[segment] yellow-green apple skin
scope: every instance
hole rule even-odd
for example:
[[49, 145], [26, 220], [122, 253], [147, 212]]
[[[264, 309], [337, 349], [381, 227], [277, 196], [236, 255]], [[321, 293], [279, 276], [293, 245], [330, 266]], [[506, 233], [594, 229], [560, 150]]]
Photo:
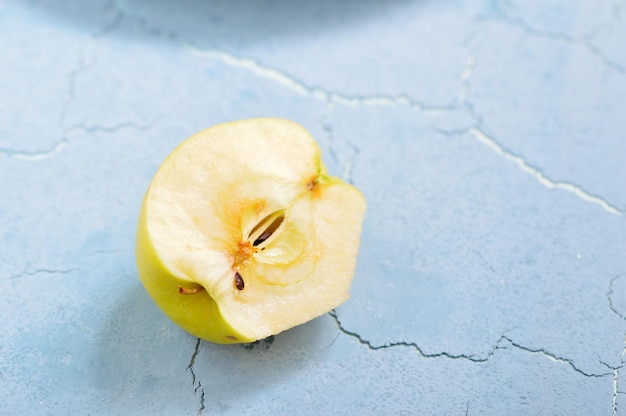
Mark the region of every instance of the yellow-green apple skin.
[[136, 256], [140, 279], [155, 302], [173, 321], [195, 336], [217, 343], [237, 343], [258, 340], [306, 322], [329, 311], [347, 300], [354, 273], [366, 203], [364, 197], [355, 187], [329, 175], [322, 161], [318, 145], [308, 132], [298, 124], [282, 119], [261, 118], [221, 124], [199, 132], [182, 143], [162, 163], [145, 195], [139, 217], [136, 244]]

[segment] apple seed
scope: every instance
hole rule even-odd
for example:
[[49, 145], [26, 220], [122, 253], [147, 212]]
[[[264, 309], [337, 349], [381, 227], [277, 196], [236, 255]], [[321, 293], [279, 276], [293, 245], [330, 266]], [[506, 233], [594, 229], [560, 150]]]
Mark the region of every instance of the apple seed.
[[253, 246], [257, 246], [269, 238], [272, 234], [272, 233], [267, 231], [262, 234], [253, 242]]
[[253, 241], [252, 246], [257, 247], [271, 237], [274, 233], [280, 226], [283, 222], [285, 218], [284, 212], [281, 210], [273, 213], [264, 218], [261, 222], [254, 227], [250, 234], [249, 238]]
[[240, 272], [235, 272], [235, 285], [238, 290], [243, 290], [244, 288], [244, 282], [242, 276], [238, 273]]

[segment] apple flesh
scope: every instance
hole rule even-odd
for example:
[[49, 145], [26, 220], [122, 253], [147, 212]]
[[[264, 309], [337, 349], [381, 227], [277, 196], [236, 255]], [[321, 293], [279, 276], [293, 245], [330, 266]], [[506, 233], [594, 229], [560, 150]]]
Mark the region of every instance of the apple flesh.
[[280, 119], [262, 118], [220, 124], [200, 132], [183, 142], [161, 165], [145, 195], [139, 216], [136, 245], [136, 256], [140, 279], [155, 302], [173, 321], [195, 336], [217, 343], [249, 342], [273, 335], [322, 315], [347, 300], [354, 272], [366, 203], [362, 195], [355, 187], [329, 175], [322, 161], [317, 143], [305, 129], [296, 123]]

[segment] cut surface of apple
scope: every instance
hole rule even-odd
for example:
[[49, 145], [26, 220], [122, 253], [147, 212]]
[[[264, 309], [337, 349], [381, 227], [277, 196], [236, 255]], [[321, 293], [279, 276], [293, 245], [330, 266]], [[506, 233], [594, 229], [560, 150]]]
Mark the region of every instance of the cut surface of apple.
[[195, 336], [217, 343], [249, 342], [273, 335], [322, 315], [347, 300], [354, 273], [366, 203], [362, 195], [355, 187], [329, 175], [322, 162], [318, 145], [307, 131], [296, 123], [281, 119], [261, 118], [220, 124], [196, 134], [185, 141], [162, 163], [145, 195], [139, 217], [136, 245], [136, 253], [139, 275], [145, 287], [156, 303], [172, 320]]

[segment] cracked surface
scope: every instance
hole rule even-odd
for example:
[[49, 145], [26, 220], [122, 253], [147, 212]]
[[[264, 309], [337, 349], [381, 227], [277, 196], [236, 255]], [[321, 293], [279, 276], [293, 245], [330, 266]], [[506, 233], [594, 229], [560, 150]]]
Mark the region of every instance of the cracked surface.
[[[623, 139], [626, 86], [626, 2], [622, 0], [493, 1], [465, 2], [394, 1], [296, 2], [277, 0], [179, 1], [118, 0], [89, 2], [6, 0], [0, 3], [0, 46], [7, 58], [0, 68], [0, 254], [0, 414], [89, 414], [106, 409], [111, 414], [260, 414], [272, 409], [274, 414], [571, 414], [626, 415], [626, 259], [626, 143]], [[369, 204], [351, 300], [330, 314], [274, 337], [242, 346], [214, 346], [182, 332], [157, 310], [137, 280], [133, 251], [136, 217], [146, 187], [163, 158], [185, 137], [218, 122], [258, 116], [286, 117], [302, 124], [319, 140], [328, 170], [361, 188]]]
[[190, 373], [192, 377], [192, 383], [194, 390], [194, 394], [199, 397], [200, 402], [200, 406], [197, 413], [198, 416], [201, 416], [203, 411], [205, 407], [204, 403], [205, 397], [205, 393], [200, 380], [196, 376], [194, 369], [195, 361], [199, 351], [201, 340], [197, 339], [196, 345], [187, 369]]

